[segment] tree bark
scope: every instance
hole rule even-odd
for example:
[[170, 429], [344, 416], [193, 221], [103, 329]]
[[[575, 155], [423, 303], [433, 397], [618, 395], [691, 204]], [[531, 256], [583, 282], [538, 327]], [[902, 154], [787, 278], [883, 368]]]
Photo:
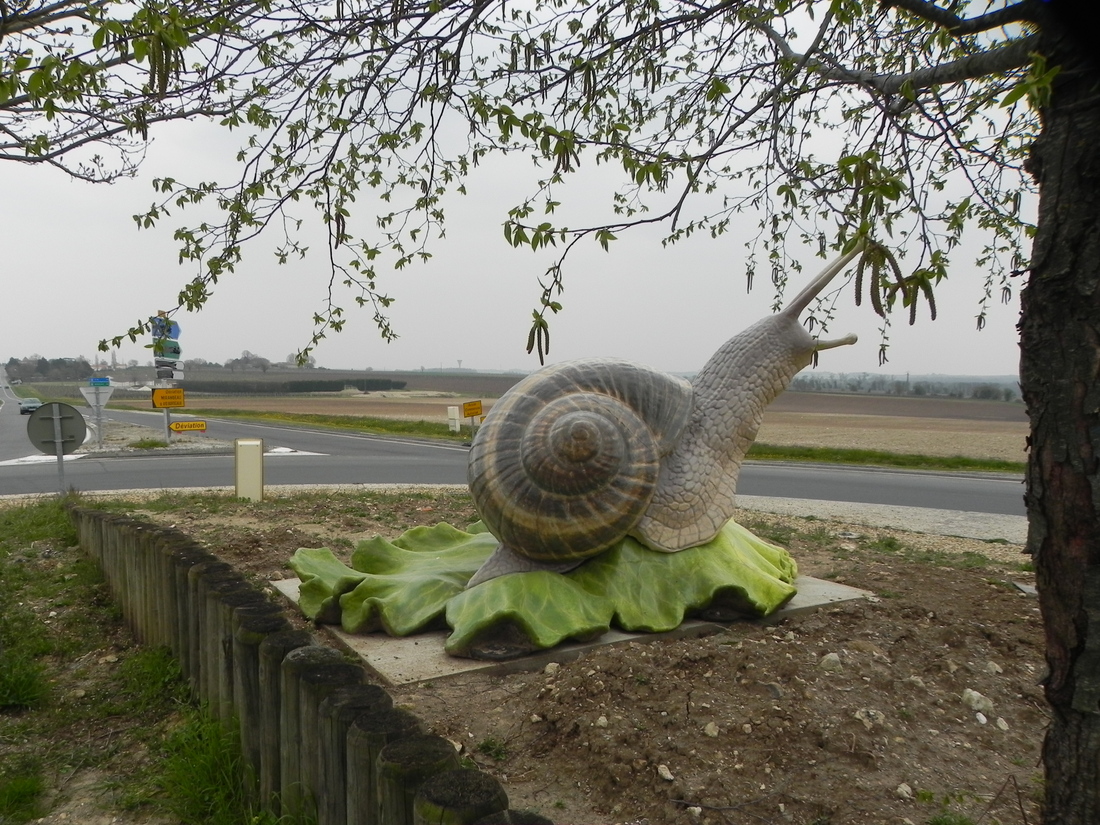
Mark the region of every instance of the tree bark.
[[1031, 424], [1026, 500], [1029, 520], [1028, 550], [1033, 556], [1046, 635], [1048, 672], [1043, 684], [1053, 717], [1042, 749], [1046, 775], [1043, 820], [1050, 825], [1094, 825], [1100, 822], [1100, 83], [1094, 70], [1064, 65], [1044, 109], [1042, 131], [1033, 148], [1029, 167], [1039, 183], [1040, 206], [1029, 281], [1022, 295], [1021, 333], [1021, 385]]

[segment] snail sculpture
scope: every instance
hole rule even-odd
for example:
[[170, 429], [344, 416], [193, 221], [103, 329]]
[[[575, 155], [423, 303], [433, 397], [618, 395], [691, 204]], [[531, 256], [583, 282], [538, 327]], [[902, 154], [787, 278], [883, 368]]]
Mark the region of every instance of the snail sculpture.
[[544, 570], [566, 572], [630, 535], [653, 550], [671, 553], [709, 542], [732, 516], [740, 465], [756, 436], [766, 407], [820, 351], [856, 342], [855, 334], [832, 340], [814, 339], [799, 322], [800, 313], [858, 253], [858, 248], [833, 262], [783, 310], [760, 321], [723, 344], [691, 382], [625, 360], [586, 359], [550, 366], [521, 380], [493, 406], [472, 443], [468, 472], [469, 485], [480, 518], [501, 544], [469, 581], [468, 588], [505, 573]]

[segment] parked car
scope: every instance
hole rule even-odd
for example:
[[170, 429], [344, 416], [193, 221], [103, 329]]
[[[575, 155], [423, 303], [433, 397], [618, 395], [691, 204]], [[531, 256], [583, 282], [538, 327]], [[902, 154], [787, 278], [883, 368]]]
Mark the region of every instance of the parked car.
[[33, 398], [24, 398], [19, 400], [19, 404], [20, 414], [30, 414], [41, 407], [43, 403], [40, 399], [31, 397]]

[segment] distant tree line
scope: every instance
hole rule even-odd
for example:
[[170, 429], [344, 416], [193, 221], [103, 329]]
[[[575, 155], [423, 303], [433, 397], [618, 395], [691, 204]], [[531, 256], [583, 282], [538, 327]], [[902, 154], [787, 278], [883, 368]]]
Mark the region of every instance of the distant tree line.
[[814, 373], [798, 375], [790, 385], [790, 390], [805, 392], [839, 393], [991, 400], [1011, 402], [1021, 400], [1017, 384], [961, 380], [941, 380], [923, 379], [911, 380], [907, 377], [879, 375], [865, 373], [857, 374]]
[[281, 362], [275, 362], [245, 349], [238, 358], [227, 359], [224, 364], [200, 358], [184, 360], [182, 364], [185, 370], [190, 369], [217, 370], [226, 369], [232, 372], [252, 370], [258, 370], [265, 373], [273, 367], [279, 370], [294, 369], [316, 369], [316, 360], [310, 355], [303, 364], [298, 364], [295, 354], [288, 355], [286, 360]]
[[76, 358], [61, 358], [47, 359], [37, 354], [22, 359], [10, 358], [5, 367], [9, 380], [26, 382], [35, 380], [48, 381], [81, 380], [93, 375], [93, 369], [89, 362], [82, 357]]
[[285, 394], [315, 392], [338, 392], [348, 388], [353, 388], [365, 392], [395, 390], [400, 390], [406, 386], [406, 382], [383, 379], [350, 379], [270, 380], [256, 380], [223, 378], [214, 380], [187, 379], [185, 385], [188, 391], [199, 393], [204, 392], [222, 394]]

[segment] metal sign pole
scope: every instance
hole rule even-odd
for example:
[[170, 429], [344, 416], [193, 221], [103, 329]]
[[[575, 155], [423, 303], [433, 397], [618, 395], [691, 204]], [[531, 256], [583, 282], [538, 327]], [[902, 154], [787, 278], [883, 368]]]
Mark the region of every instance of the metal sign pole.
[[58, 402], [51, 402], [43, 405], [33, 412], [27, 422], [27, 435], [33, 445], [43, 453], [56, 455], [58, 468], [59, 488], [62, 495], [67, 491], [64, 470], [64, 455], [75, 451], [83, 444], [87, 433], [85, 419], [79, 411], [70, 405]]
[[59, 405], [55, 403], [51, 405], [52, 411], [54, 442], [57, 460], [59, 483], [59, 491], [63, 496], [65, 492], [64, 461], [64, 450], [63, 452], [64, 438], [62, 433], [61, 418], [61, 409]]
[[94, 387], [96, 427], [97, 439], [97, 447], [102, 448], [102, 413], [103, 403], [100, 397], [100, 386]]

